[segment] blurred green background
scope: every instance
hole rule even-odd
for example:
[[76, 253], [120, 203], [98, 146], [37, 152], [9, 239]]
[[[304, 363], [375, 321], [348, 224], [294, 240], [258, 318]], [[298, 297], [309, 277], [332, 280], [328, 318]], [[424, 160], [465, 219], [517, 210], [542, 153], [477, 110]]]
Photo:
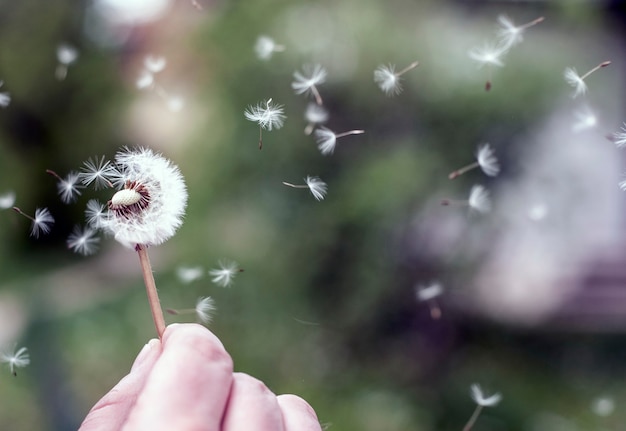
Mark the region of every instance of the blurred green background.
[[[174, 238], [150, 251], [163, 308], [190, 308], [199, 296], [213, 296], [218, 309], [209, 328], [219, 336], [234, 359], [236, 369], [260, 378], [276, 393], [296, 393], [307, 399], [330, 430], [461, 430], [474, 409], [468, 387], [475, 382], [504, 395], [503, 403], [484, 412], [474, 430], [617, 430], [626, 420], [626, 401], [624, 263], [619, 254], [624, 232], [623, 196], [618, 189], [623, 156], [605, 137], [618, 130], [624, 119], [624, 8], [618, 3], [573, 1], [515, 2], [372, 0], [312, 1], [199, 1], [201, 11], [189, 1], [0, 1], [0, 77], [12, 103], [0, 112], [0, 194], [14, 190], [18, 207], [33, 214], [35, 207], [49, 207], [57, 221], [50, 236], [29, 239], [29, 221], [9, 210], [0, 211], [0, 341], [4, 347], [28, 346], [32, 363], [13, 377], [7, 369], [0, 373], [0, 430], [75, 430], [94, 403], [127, 373], [137, 353], [154, 334], [136, 255], [107, 237], [95, 256], [83, 257], [68, 251], [65, 240], [75, 225], [84, 223], [84, 205], [92, 197], [107, 201], [109, 191], [84, 190], [77, 203], [65, 206], [57, 197], [55, 180], [44, 172], [46, 168], [64, 175], [95, 155], [112, 158], [123, 145], [151, 147], [169, 157], [184, 173], [190, 194], [185, 223]], [[293, 71], [316, 62], [328, 69], [328, 81], [319, 86], [332, 130], [364, 129], [366, 134], [339, 139], [335, 154], [322, 157], [312, 136], [305, 135], [304, 111], [311, 98], [292, 91]], [[505, 67], [492, 70], [492, 90], [484, 91], [487, 72], [468, 57], [468, 50], [493, 38], [500, 13], [520, 24], [544, 16], [504, 58]], [[512, 215], [526, 212], [534, 201], [519, 191], [530, 183], [535, 197], [550, 190], [548, 220], [519, 235], [541, 239], [519, 255], [505, 255], [515, 269], [507, 273], [492, 261], [502, 258], [498, 240], [520, 226]], [[285, 105], [285, 127], [265, 133], [263, 150], [257, 148], [258, 126], [243, 118], [246, 107], [268, 98]], [[470, 162], [479, 143], [491, 142], [503, 167], [500, 176], [490, 179], [477, 170], [451, 182], [447, 173]], [[400, 69], [417, 59], [421, 66], [403, 76], [403, 93], [389, 98], [374, 84], [373, 70], [389, 62]], [[489, 215], [470, 214], [464, 205], [440, 206], [442, 198], [463, 199], [475, 182], [491, 189], [495, 210]], [[562, 75], [570, 65], [582, 73], [607, 58], [614, 63], [588, 78], [589, 94], [574, 100]], [[427, 304], [416, 301], [415, 288], [437, 279], [443, 284], [442, 319], [432, 320]], [[165, 56], [168, 66], [155, 77], [160, 91], [139, 90], [135, 84], [147, 55]], [[236, 260], [243, 269], [230, 289], [213, 285], [207, 273], [221, 259]], [[286, 188], [281, 181], [296, 183], [309, 174], [328, 182], [328, 196], [319, 203], [307, 191]], [[62, 42], [75, 46], [80, 54], [63, 81], [55, 79], [56, 49]], [[580, 156], [584, 168], [561, 174], [564, 163], [543, 157], [540, 149], [559, 155], [549, 144]], [[262, 62], [252, 48], [259, 35], [268, 35], [287, 48]], [[588, 106], [598, 113], [592, 128], [572, 133], [576, 110]], [[203, 278], [186, 284], [175, 273], [180, 266], [202, 266]], [[183, 100], [182, 110], [168, 108], [168, 97]], [[193, 316], [166, 316], [168, 322], [194, 321]], [[541, 173], [529, 153], [547, 162]], [[508, 286], [518, 286], [514, 296], [501, 299]], [[596, 408], [600, 399], [615, 409]], [[600, 203], [585, 198], [601, 194]]]

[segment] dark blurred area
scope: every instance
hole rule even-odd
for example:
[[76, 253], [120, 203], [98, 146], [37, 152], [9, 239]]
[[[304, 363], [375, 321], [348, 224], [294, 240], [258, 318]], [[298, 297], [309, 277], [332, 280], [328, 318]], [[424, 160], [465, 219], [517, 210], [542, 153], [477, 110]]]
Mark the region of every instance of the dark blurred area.
[[[309, 1], [109, 0], [41, 2], [0, 2], [0, 92], [10, 93], [10, 104], [0, 110], [0, 195], [15, 192], [15, 205], [30, 214], [47, 206], [56, 220], [50, 235], [30, 238], [30, 221], [9, 209], [0, 209], [0, 348], [28, 347], [32, 363], [14, 375], [0, 372], [0, 430], [75, 430], [94, 403], [128, 372], [135, 356], [154, 334], [136, 255], [105, 236], [96, 255], [85, 257], [71, 252], [65, 243], [74, 226], [85, 224], [85, 205], [89, 199], [109, 200], [110, 190], [83, 190], [75, 203], [63, 204], [47, 168], [66, 176], [92, 157], [112, 158], [122, 146], [147, 146], [169, 157], [184, 173], [190, 196], [184, 225], [174, 238], [150, 251], [163, 308], [190, 308], [199, 296], [212, 296], [218, 310], [209, 328], [219, 336], [234, 359], [236, 369], [258, 377], [277, 393], [297, 393], [309, 401], [328, 430], [461, 430], [475, 407], [468, 390], [474, 382], [503, 395], [502, 404], [484, 411], [474, 430], [618, 430], [626, 420], [626, 361], [626, 267], [624, 257], [626, 196], [617, 184], [624, 179], [624, 152], [611, 141], [624, 125], [625, 5], [617, 1]], [[365, 134], [338, 139], [334, 155], [320, 155], [313, 135], [305, 135], [305, 109], [313, 98], [292, 91], [293, 73], [307, 64], [321, 64], [329, 75], [318, 88], [330, 117], [323, 125], [336, 132], [363, 129]], [[522, 41], [507, 52], [502, 67], [479, 66], [467, 53], [495, 39], [501, 14], [519, 25], [543, 16], [546, 20], [524, 30]], [[269, 98], [285, 107], [285, 127], [263, 133], [263, 150], [258, 149], [259, 126], [245, 119], [244, 109]], [[403, 92], [389, 97], [375, 84], [372, 73], [380, 65], [393, 64], [399, 70], [417, 59], [419, 66], [402, 76]], [[502, 170], [493, 178], [476, 169], [450, 181], [449, 173], [473, 161], [479, 144], [492, 146]], [[222, 259], [232, 259], [245, 269], [228, 289], [214, 285], [208, 273]], [[587, 77], [588, 92], [575, 98], [563, 75], [568, 66], [582, 74], [606, 59], [612, 63]], [[328, 183], [328, 195], [319, 202], [307, 191], [287, 188], [281, 182], [297, 183], [310, 174]], [[467, 197], [475, 184], [488, 190], [492, 209], [484, 214], [468, 209]], [[255, 55], [255, 42], [264, 34], [285, 47], [264, 60]], [[167, 64], [147, 86], [141, 84], [148, 57], [163, 57]], [[60, 64], [57, 52], [64, 43], [79, 54], [67, 65]], [[182, 267], [200, 267], [202, 276], [190, 282], [177, 275]], [[419, 291], [436, 282], [443, 292], [427, 300]], [[168, 322], [194, 321], [194, 316], [167, 316]]]

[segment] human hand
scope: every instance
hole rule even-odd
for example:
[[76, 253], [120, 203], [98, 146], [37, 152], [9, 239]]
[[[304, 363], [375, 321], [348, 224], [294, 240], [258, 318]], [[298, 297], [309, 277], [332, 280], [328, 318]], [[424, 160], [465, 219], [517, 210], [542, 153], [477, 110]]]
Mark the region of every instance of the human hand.
[[159, 431], [322, 431], [314, 411], [306, 401], [294, 395], [275, 395], [260, 381], [244, 373], [234, 373], [232, 360], [217, 337], [204, 327], [196, 324], [173, 324], [168, 326], [161, 341], [153, 338], [139, 353], [129, 373], [93, 407], [83, 422], [79, 431]]

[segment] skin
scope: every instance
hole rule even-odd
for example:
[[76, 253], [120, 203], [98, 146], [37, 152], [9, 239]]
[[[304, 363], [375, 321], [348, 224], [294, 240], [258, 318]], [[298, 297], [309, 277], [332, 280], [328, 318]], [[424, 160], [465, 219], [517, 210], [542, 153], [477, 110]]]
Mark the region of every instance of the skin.
[[129, 374], [125, 377], [93, 407], [83, 422], [79, 431], [133, 431], [137, 430], [220, 431], [322, 431], [314, 410], [306, 401], [294, 395], [275, 395], [260, 381], [246, 374], [233, 372], [232, 360], [217, 337], [204, 327], [196, 324], [171, 324], [165, 331], [162, 341], [153, 338], [138, 355]]

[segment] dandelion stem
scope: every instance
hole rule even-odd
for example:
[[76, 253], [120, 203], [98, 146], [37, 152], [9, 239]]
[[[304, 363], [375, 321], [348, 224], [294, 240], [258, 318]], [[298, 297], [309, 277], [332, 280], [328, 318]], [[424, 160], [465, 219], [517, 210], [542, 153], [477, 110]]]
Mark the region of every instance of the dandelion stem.
[[396, 73], [394, 74], [398, 77], [415, 68], [419, 65], [419, 61], [415, 61], [403, 69]]
[[541, 16], [532, 21], [529, 22], [518, 27], [520, 29], [526, 29], [544, 21], [545, 17]]
[[335, 135], [335, 138], [338, 138], [350, 135], [362, 134], [366, 132], [363, 130], [351, 130], [349, 131], [348, 131], [341, 133]]
[[611, 64], [611, 61], [607, 61], [603, 62], [598, 65], [590, 70], [580, 77], [581, 80], [583, 80], [593, 73], [601, 68], [605, 67]]
[[315, 99], [317, 104], [321, 106], [323, 103], [321, 96], [315, 85], [312, 85], [310, 89], [311, 89], [311, 93], [312, 93]]
[[285, 182], [281, 182], [285, 185], [294, 188], [309, 188], [309, 186], [307, 185], [296, 185], [291, 183]]
[[146, 247], [138, 244], [136, 247], [139, 257], [142, 269], [143, 276], [149, 303], [153, 319], [159, 338], [161, 339], [165, 330], [165, 323], [163, 313], [161, 308], [155, 281]]
[[259, 150], [262, 150], [262, 144], [263, 146], [262, 139], [262, 127], [260, 127], [259, 130], [260, 131], [259, 136]]
[[64, 180], [54, 171], [49, 169], [46, 169], [46, 173], [47, 173], [52, 176], [56, 178], [57, 180], [62, 181]]
[[25, 213], [19, 208], [14, 206], [14, 207], [11, 208], [18, 213], [34, 222], [35, 222], [35, 218]]
[[470, 170], [474, 169], [480, 166], [479, 162], [475, 162], [471, 164], [470, 164], [450, 173], [448, 177], [449, 179], [453, 179], [465, 173]]
[[483, 406], [479, 404], [478, 404], [472, 415], [466, 424], [463, 429], [463, 431], [470, 431], [480, 414]]
[[176, 310], [178, 309], [172, 309], [168, 308], [167, 310], [166, 308], [166, 312], [173, 315], [187, 314], [191, 314], [196, 313], [196, 310], [194, 309], [182, 309]]

